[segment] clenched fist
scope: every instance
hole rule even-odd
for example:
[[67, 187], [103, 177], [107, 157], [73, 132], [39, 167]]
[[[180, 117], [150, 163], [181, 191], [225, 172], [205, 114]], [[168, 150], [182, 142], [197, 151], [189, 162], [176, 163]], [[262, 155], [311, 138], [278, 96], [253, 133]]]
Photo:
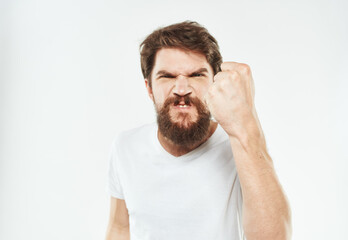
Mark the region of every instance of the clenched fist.
[[212, 84], [205, 97], [206, 103], [212, 115], [215, 119], [227, 133], [231, 137], [242, 138], [247, 130], [248, 132], [258, 130], [259, 123], [254, 104], [254, 97], [255, 95], [254, 84], [250, 68], [248, 65], [235, 62], [225, 62], [221, 64], [221, 71], [216, 74], [214, 78], [214, 83]]

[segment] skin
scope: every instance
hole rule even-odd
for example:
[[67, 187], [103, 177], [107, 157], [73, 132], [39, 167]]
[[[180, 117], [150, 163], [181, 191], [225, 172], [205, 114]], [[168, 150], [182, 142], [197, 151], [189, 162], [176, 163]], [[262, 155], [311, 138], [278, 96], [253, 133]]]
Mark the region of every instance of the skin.
[[[213, 84], [213, 70], [203, 54], [185, 51], [179, 49], [167, 48], [163, 48], [157, 52], [154, 67], [152, 71], [152, 87], [150, 87], [149, 80], [145, 79], [146, 87], [150, 98], [155, 104], [157, 109], [163, 106], [164, 101], [169, 97], [174, 95], [181, 96], [191, 95], [191, 97], [197, 97], [202, 101], [204, 101], [204, 97], [207, 93], [208, 87]], [[199, 142], [194, 145], [185, 147], [178, 146], [158, 132], [158, 139], [164, 149], [174, 156], [180, 156], [189, 152], [196, 148], [207, 140], [213, 133], [217, 126], [217, 122], [211, 122], [211, 123], [208, 135], [203, 141]], [[170, 110], [170, 115], [173, 121], [185, 126], [189, 126], [189, 120], [180, 118], [178, 115], [179, 112], [185, 112], [191, 115], [191, 121], [197, 121], [197, 109], [193, 106], [184, 109], [172, 106]]]
[[[267, 151], [265, 139], [256, 111], [254, 101], [255, 89], [250, 67], [246, 64], [234, 62], [224, 62], [221, 66], [221, 71], [214, 76], [213, 71], [203, 54], [170, 48], [163, 48], [157, 54], [154, 68], [152, 72], [152, 88], [149, 87], [149, 81], [145, 79], [147, 90], [150, 97], [159, 108], [166, 99], [172, 95], [183, 96], [187, 94], [197, 97], [205, 102], [215, 119], [228, 134], [233, 152], [240, 181], [243, 194], [243, 229], [248, 240], [257, 239], [291, 239], [291, 217], [289, 204], [275, 172], [272, 160]], [[207, 140], [207, 138], [188, 149], [177, 146], [158, 132], [158, 138], [162, 146], [170, 153], [175, 156], [179, 156], [189, 152]], [[174, 121], [180, 122], [181, 119], [177, 118], [177, 112], [182, 110], [173, 107], [170, 112], [171, 116]], [[202, 68], [207, 70], [203, 75], [198, 77], [193, 73]], [[193, 121], [196, 113], [195, 108], [191, 108], [186, 111], [193, 116]], [[209, 136], [216, 130], [216, 123], [212, 123]], [[182, 125], [189, 124], [183, 121]]]
[[129, 219], [128, 210], [126, 206], [125, 200], [112, 197], [111, 196], [110, 207], [110, 212], [109, 221], [106, 233], [106, 235], [105, 239], [108, 240], [129, 240], [130, 238], [129, 223]]
[[272, 160], [268, 153], [264, 136], [256, 111], [254, 103], [255, 89], [250, 67], [248, 65], [234, 62], [226, 62], [221, 65], [221, 70], [214, 78], [214, 84], [209, 87], [208, 94], [205, 96], [206, 102], [212, 114], [229, 136], [231, 146], [235, 160], [243, 194], [243, 226], [247, 239], [291, 239], [291, 216], [289, 204], [275, 172]]
[[[268, 153], [264, 136], [256, 111], [254, 103], [255, 89], [249, 65], [233, 62], [226, 62], [221, 65], [221, 71], [214, 76], [212, 68], [206, 60], [205, 56], [199, 53], [185, 51], [173, 48], [163, 48], [157, 52], [154, 68], [151, 75], [152, 87], [149, 86], [149, 79], [144, 79], [149, 96], [155, 104], [156, 108], [160, 108], [168, 97], [175, 95], [184, 96], [189, 94], [193, 97], [197, 97], [204, 102], [216, 120], [228, 134], [243, 194], [243, 227], [245, 235], [248, 240], [269, 240], [278, 239], [283, 240], [291, 238], [291, 215], [288, 201], [276, 175], [271, 158]], [[118, 229], [124, 238], [112, 238], [111, 233], [107, 239], [129, 239], [126, 235], [129, 231], [129, 226], [125, 203], [121, 200], [112, 198], [112, 203], [118, 204], [118, 208], [114, 206], [110, 216], [115, 215], [109, 226], [114, 226], [113, 229]], [[196, 144], [185, 148], [177, 146], [158, 132], [159, 141], [166, 151], [175, 156], [180, 156], [191, 151], [206, 141], [216, 129], [217, 124], [212, 121], [207, 138]], [[183, 108], [176, 108], [172, 106], [170, 110], [172, 120], [189, 127], [190, 121], [197, 121], [197, 112], [195, 107]], [[179, 114], [180, 110], [190, 114], [190, 118], [182, 119]], [[203, 73], [197, 71], [204, 69]]]

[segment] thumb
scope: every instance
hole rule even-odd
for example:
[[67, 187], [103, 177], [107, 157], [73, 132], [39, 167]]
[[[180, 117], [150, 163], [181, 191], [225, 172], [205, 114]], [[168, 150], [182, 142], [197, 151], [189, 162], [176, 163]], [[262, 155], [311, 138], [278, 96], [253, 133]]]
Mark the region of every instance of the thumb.
[[207, 92], [203, 98], [203, 102], [206, 108], [210, 113], [210, 120], [216, 122], [217, 122], [214, 117], [211, 110], [210, 111], [209, 104], [210, 103], [209, 100], [210, 100]]
[[209, 104], [209, 99], [208, 92], [204, 95], [203, 100], [203, 102], [206, 108], [206, 109], [210, 111]]

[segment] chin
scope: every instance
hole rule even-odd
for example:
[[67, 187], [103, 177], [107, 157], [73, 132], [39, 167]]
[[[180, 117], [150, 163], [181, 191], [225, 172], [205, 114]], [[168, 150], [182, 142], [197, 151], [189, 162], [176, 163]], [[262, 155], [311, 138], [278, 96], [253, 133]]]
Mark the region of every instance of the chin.
[[181, 128], [188, 129], [193, 125], [197, 123], [197, 119], [194, 119], [193, 121], [192, 117], [188, 114], [184, 114], [182, 113], [180, 114], [174, 118], [175, 120], [173, 121], [172, 119], [172, 123], [176, 125]]

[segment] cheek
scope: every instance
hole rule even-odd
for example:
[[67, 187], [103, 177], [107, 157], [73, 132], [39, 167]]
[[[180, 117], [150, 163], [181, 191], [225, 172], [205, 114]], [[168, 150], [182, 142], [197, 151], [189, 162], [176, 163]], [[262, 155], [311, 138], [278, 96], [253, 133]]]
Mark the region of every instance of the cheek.
[[201, 81], [197, 81], [193, 86], [193, 87], [195, 90], [196, 96], [199, 98], [203, 98], [207, 93], [210, 88], [214, 83], [213, 78], [214, 77], [210, 76], [209, 77]]
[[198, 89], [197, 93], [197, 97], [201, 99], [204, 99], [205, 95], [207, 94], [212, 84], [209, 84], [202, 86]]
[[171, 91], [170, 92], [170, 87], [166, 86], [160, 86], [156, 85], [158, 86], [153, 86], [153, 94], [154, 102], [159, 105], [162, 105], [165, 101], [170, 95]]

